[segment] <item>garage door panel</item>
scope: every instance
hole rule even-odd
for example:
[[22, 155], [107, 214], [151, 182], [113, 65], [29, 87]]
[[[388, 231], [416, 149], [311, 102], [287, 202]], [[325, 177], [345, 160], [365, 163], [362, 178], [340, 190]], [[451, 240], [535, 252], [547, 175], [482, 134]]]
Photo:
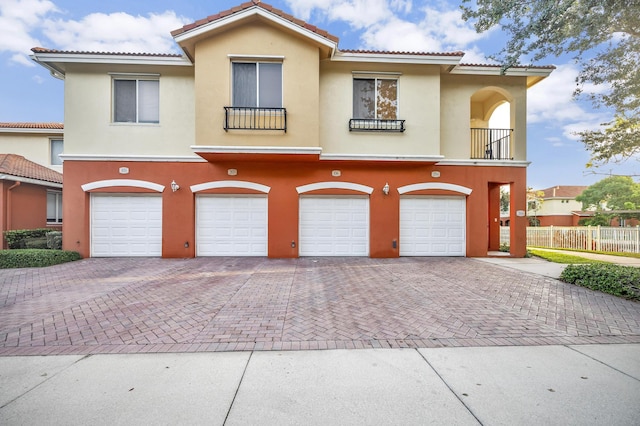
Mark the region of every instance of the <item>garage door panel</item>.
[[367, 256], [369, 251], [369, 197], [309, 196], [300, 198], [299, 237], [299, 256]]
[[199, 195], [196, 199], [196, 256], [267, 256], [267, 196], [242, 196], [238, 195], [216, 196]]
[[466, 199], [462, 197], [435, 196], [431, 197], [403, 197], [400, 201], [400, 255], [405, 256], [464, 256], [466, 252]]
[[157, 256], [162, 256], [162, 199], [160, 195], [115, 194], [91, 194], [91, 255], [95, 257]]

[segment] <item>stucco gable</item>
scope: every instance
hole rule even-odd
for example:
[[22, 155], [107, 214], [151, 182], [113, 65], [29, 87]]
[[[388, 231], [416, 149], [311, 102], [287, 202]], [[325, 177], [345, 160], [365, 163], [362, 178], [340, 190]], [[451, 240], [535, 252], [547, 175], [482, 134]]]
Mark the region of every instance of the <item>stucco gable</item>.
[[337, 49], [338, 38], [319, 28], [258, 0], [254, 0], [218, 13], [184, 26], [170, 33], [191, 61], [195, 61], [195, 43], [199, 40], [209, 37], [217, 32], [226, 30], [231, 27], [257, 18], [265, 20], [270, 23], [281, 27], [321, 46], [327, 57], [331, 56]]

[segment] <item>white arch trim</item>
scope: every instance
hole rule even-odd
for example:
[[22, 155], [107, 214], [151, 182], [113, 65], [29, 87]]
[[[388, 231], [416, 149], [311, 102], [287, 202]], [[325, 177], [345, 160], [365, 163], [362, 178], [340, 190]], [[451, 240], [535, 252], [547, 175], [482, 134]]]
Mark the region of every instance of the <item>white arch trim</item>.
[[299, 194], [312, 191], [324, 189], [343, 189], [352, 190], [365, 193], [370, 195], [373, 191], [373, 188], [368, 186], [363, 185], [349, 182], [318, 182], [310, 184], [297, 187], [296, 189]]
[[466, 195], [470, 195], [473, 189], [462, 186], [454, 184], [447, 183], [433, 182], [427, 182], [425, 183], [420, 183], [408, 185], [401, 187], [397, 188], [399, 194], [403, 194], [414, 191], [423, 190], [445, 190], [457, 192]]
[[190, 188], [193, 193], [211, 189], [228, 188], [240, 188], [254, 190], [268, 194], [270, 191], [271, 187], [264, 185], [252, 182], [231, 180], [225, 180], [221, 181], [215, 181], [207, 182], [191, 186]]
[[81, 185], [84, 192], [102, 188], [125, 186], [128, 187], [132, 187], [148, 189], [158, 192], [163, 192], [166, 186], [147, 181], [140, 180], [122, 179], [113, 179], [111, 180], [107, 180], [97, 181]]

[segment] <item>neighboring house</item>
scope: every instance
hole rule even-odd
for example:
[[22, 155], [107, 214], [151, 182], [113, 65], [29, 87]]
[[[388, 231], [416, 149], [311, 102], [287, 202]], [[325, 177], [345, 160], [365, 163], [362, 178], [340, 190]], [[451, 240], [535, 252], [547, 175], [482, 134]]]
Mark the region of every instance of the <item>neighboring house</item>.
[[7, 230], [44, 228], [61, 229], [62, 221], [62, 174], [28, 160], [22, 156], [13, 154], [0, 154], [0, 221], [3, 233]]
[[555, 186], [540, 191], [540, 202], [532, 201], [529, 203], [527, 215], [531, 221], [538, 221], [539, 226], [577, 226], [580, 219], [589, 214], [582, 211], [582, 203], [575, 200], [588, 186]]
[[63, 140], [64, 127], [62, 123], [42, 123], [20, 122], [16, 123], [6, 122], [0, 122], [0, 153], [11, 153], [21, 155], [29, 160], [41, 165], [52, 169], [58, 172], [63, 172], [62, 160], [59, 156], [63, 151], [64, 138]]
[[[484, 256], [499, 248], [500, 185], [511, 185], [511, 256], [526, 255], [526, 90], [549, 75], [554, 67], [513, 67], [502, 75], [500, 66], [461, 64], [463, 52], [419, 53], [340, 50], [337, 37], [256, 0], [206, 18], [171, 32], [184, 54], [138, 54], [65, 51], [34, 48], [32, 58], [65, 82], [65, 137], [64, 248], [78, 251], [84, 256], [258, 256], [281, 257], [316, 256]], [[488, 129], [488, 119], [497, 106], [506, 102], [510, 104], [511, 129]]]

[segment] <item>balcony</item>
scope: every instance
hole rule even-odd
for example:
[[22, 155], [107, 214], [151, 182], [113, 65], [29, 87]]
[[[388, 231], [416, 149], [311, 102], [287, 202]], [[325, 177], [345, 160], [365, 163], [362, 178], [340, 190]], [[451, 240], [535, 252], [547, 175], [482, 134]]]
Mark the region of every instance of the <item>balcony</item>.
[[507, 160], [513, 159], [510, 152], [510, 147], [513, 131], [513, 129], [497, 129], [475, 128], [471, 128], [471, 159]]
[[240, 129], [243, 130], [266, 130], [287, 131], [287, 119], [286, 108], [270, 108], [248, 107], [224, 107], [225, 112], [224, 131]]
[[349, 119], [349, 131], [363, 131], [386, 132], [404, 132], [405, 128], [404, 124], [406, 120], [384, 119]]

